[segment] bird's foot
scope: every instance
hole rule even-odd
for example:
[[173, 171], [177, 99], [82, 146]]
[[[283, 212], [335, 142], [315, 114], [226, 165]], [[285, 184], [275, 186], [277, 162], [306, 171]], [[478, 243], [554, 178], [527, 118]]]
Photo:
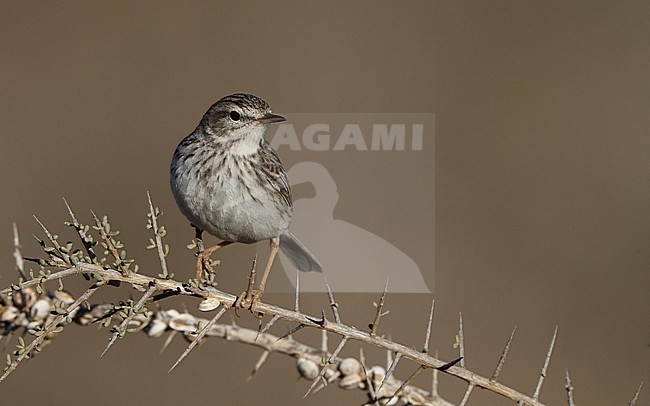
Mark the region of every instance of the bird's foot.
[[204, 255], [205, 251], [197, 253], [196, 268], [196, 279], [200, 281], [200, 280], [204, 279], [202, 277], [205, 271], [208, 275], [216, 273], [212, 265], [212, 261], [208, 255]]
[[233, 305], [235, 313], [238, 317], [237, 309], [245, 309], [250, 310], [252, 314], [258, 318], [263, 317], [262, 313], [257, 313], [252, 310], [260, 300], [262, 293], [260, 290], [255, 289], [251, 289], [243, 292], [238, 296]]

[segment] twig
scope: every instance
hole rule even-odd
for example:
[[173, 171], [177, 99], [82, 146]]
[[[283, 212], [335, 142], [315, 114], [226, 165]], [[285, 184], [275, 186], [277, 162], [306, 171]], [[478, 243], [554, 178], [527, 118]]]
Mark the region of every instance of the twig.
[[368, 372], [369, 372], [367, 367], [364, 353], [362, 347], [360, 347], [359, 352], [359, 360], [362, 366], [362, 370], [364, 378], [367, 388], [369, 394], [372, 400], [374, 400], [374, 404], [378, 406], [379, 405], [377, 397], [370, 378]]
[[68, 253], [62, 251], [61, 247], [57, 240], [58, 236], [51, 234], [49, 230], [45, 226], [35, 214], [33, 217], [45, 233], [48, 239], [52, 244], [56, 251], [59, 257], [67, 264], [71, 264], [70, 258]]
[[377, 309], [375, 315], [374, 321], [370, 326], [371, 330], [370, 333], [371, 336], [375, 336], [381, 317], [388, 314], [388, 312], [382, 313], [383, 308], [388, 287], [390, 277], [388, 274], [386, 281], [380, 300], [378, 304], [373, 303]]
[[160, 351], [159, 354], [163, 354], [175, 337], [178, 333], [177, 331], [173, 330], [172, 330], [169, 334], [162, 346]]
[[[459, 313], [459, 320], [458, 341], [460, 366], [463, 368], [465, 367], [465, 354], [464, 331], [462, 313]], [[474, 382], [469, 382], [469, 383], [459, 406], [465, 406], [475, 386]]]
[[464, 335], [463, 322], [462, 313], [459, 313], [459, 324], [458, 337], [459, 343], [458, 341], [459, 352], [460, 362], [460, 366], [464, 368], [465, 366], [465, 356]]
[[164, 248], [158, 226], [157, 221], [158, 214], [156, 214], [153, 206], [151, 197], [149, 191], [147, 191], [147, 195], [150, 212], [150, 218], [155, 240], [155, 244], [157, 249], [158, 255], [163, 277], [168, 277], [168, 271], [166, 261], [166, 256]]
[[129, 313], [120, 324], [116, 331], [112, 335], [111, 339], [101, 355], [102, 358], [106, 353], [116, 341], [118, 338], [122, 338], [124, 333], [125, 333], [129, 323], [138, 313], [145, 306], [147, 301], [151, 298], [156, 291], [157, 290], [154, 284], [152, 284], [145, 293], [140, 299], [133, 307]]
[[304, 324], [299, 324], [299, 325], [291, 329], [286, 333], [278, 338], [278, 341], [283, 340], [283, 339], [288, 337], [306, 327], [308, 326]]
[[386, 404], [390, 404], [392, 400], [402, 392], [406, 386], [410, 385], [412, 381], [416, 379], [419, 374], [427, 368], [423, 365], [420, 365], [400, 386], [394, 393], [386, 403]]
[[377, 389], [378, 393], [382, 388], [387, 380], [392, 376], [401, 358], [401, 354], [397, 353], [394, 358], [387, 370], [383, 380], [382, 381]]
[[338, 309], [338, 304], [335, 302], [333, 293], [327, 278], [325, 274], [323, 272], [323, 276], [327, 291], [328, 298], [330, 303], [330, 306], [332, 310], [334, 319], [336, 323], [341, 323], [341, 321]]
[[264, 334], [265, 333], [274, 325], [276, 321], [280, 319], [280, 316], [278, 315], [274, 315], [271, 319], [266, 325], [260, 332], [260, 334]]
[[345, 345], [348, 342], [349, 338], [344, 336], [335, 350], [328, 358], [324, 365], [320, 371], [319, 375], [313, 381], [310, 387], [306, 393], [303, 398], [307, 397], [315, 387], [318, 382], [323, 378], [329, 366], [332, 362], [338, 355]]
[[260, 357], [256, 363], [251, 373], [247, 379], [247, 382], [250, 382], [254, 376], [261, 368], [268, 358], [269, 354], [270, 356], [270, 352], [269, 350], [265, 350]]
[[510, 346], [516, 332], [517, 326], [515, 326], [512, 331], [510, 336], [499, 359], [498, 363], [490, 379], [492, 382], [496, 382], [501, 371], [506, 361], [507, 355], [508, 355]]
[[472, 392], [475, 387], [476, 386], [472, 383], [468, 384], [466, 391], [460, 404], [458, 405], [461, 406], [465, 406], [467, 403]]
[[65, 198], [63, 198], [65, 204], [67, 208], [72, 221], [71, 225], [74, 227], [81, 240], [84, 247], [92, 263], [99, 264], [98, 258], [93, 248], [93, 241], [91, 236], [87, 234], [85, 229], [81, 225], [78, 221], [73, 211]]
[[629, 404], [629, 406], [635, 406], [642, 388], [643, 386], [643, 381], [642, 381], [639, 386], [633, 398]]
[[542, 369], [540, 375], [538, 382], [533, 395], [533, 400], [538, 400], [544, 380], [545, 379], [552, 354], [557, 336], [558, 326], [556, 326], [554, 332]]
[[127, 276], [131, 274], [131, 271], [125, 266], [119, 253], [113, 244], [110, 237], [107, 232], [102, 223], [93, 211], [91, 210], [92, 215], [96, 225], [96, 228], [99, 232], [102, 240], [106, 246], [106, 250], [112, 255], [120, 271], [123, 276]]
[[19, 237], [18, 230], [16, 223], [13, 223], [13, 232], [14, 252], [14, 256], [16, 267], [20, 275], [23, 280], [27, 280], [27, 275], [24, 269], [24, 260], [20, 248], [20, 241]]
[[565, 375], [565, 388], [567, 392], [567, 394], [568, 406], [575, 406], [574, 397], [574, 389], [571, 383], [571, 381], [568, 368], [567, 370], [566, 368]]
[[426, 333], [425, 340], [422, 352], [426, 354], [427, 353], [429, 352], [429, 344], [432, 327], [432, 322], [434, 313], [435, 299], [433, 299], [432, 302], [431, 309], [429, 315]]
[[171, 372], [191, 351], [203, 338], [210, 329], [219, 319], [225, 312], [229, 308], [224, 306], [220, 310], [198, 333], [195, 339], [193, 340], [185, 351], [176, 362], [169, 370], [168, 372]]
[[[433, 399], [435, 400], [440, 397], [438, 388], [439, 386], [439, 375], [438, 377], [439, 372], [438, 369], [434, 368], [433, 371], [432, 375], [432, 379], [431, 394]], [[438, 352], [436, 349], [435, 356], [437, 359], [438, 357]]]

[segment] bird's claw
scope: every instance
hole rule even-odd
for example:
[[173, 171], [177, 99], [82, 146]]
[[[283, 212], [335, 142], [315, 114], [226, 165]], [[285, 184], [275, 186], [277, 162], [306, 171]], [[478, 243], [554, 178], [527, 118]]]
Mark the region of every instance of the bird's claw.
[[253, 290], [247, 291], [242, 292], [236, 299], [233, 305], [235, 310], [235, 314], [239, 317], [237, 310], [240, 309], [246, 309], [251, 311], [257, 318], [261, 318], [264, 315], [261, 313], [257, 313], [252, 310], [260, 300], [262, 293], [260, 290], [254, 289]]

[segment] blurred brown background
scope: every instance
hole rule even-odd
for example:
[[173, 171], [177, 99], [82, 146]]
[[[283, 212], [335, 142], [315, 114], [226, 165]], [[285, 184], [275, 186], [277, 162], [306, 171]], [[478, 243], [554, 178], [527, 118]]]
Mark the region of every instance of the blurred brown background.
[[[432, 112], [436, 114], [436, 230], [435, 295], [437, 305], [433, 343], [443, 359], [453, 359], [458, 311], [464, 312], [467, 368], [489, 376], [513, 325], [519, 328], [501, 381], [531, 394], [554, 326], [559, 325], [558, 343], [541, 399], [550, 405], [564, 404], [563, 370], [570, 368], [579, 405], [627, 404], [641, 380], [650, 381], [650, 236], [649, 183], [650, 7], [646, 2], [306, 2], [2, 2], [0, 15], [0, 112], [1, 150], [0, 281], [4, 287], [14, 280], [10, 223], [19, 223], [27, 257], [39, 252], [29, 233], [38, 231], [30, 215], [34, 213], [63, 235], [66, 214], [60, 197], [65, 196], [86, 222], [88, 208], [108, 214], [146, 273], [157, 272], [155, 255], [145, 250], [146, 189], [166, 212], [162, 220], [169, 230], [170, 266], [182, 279], [190, 276], [193, 258], [184, 248], [192, 234], [168, 192], [168, 166], [172, 151], [214, 100], [233, 91], [248, 91], [265, 97], [277, 112]], [[34, 361], [20, 367], [0, 388], [4, 403], [39, 404], [172, 404], [178, 402], [248, 404], [361, 404], [364, 395], [331, 388], [302, 401], [308, 383], [298, 380], [291, 358], [275, 356], [250, 384], [244, 381], [259, 354], [257, 350], [214, 340], [196, 350], [171, 374], [165, 373], [186, 345], [178, 339], [162, 357], [157, 354], [163, 341], [129, 336], [100, 360], [109, 333], [88, 328], [70, 328]], [[430, 295], [393, 295], [389, 297], [390, 314], [381, 327], [395, 339], [416, 347], [422, 344]], [[391, 213], [339, 210], [335, 215], [380, 232], [400, 220], [415, 221], [426, 212]], [[223, 287], [240, 290], [254, 248], [241, 246], [222, 254], [232, 272], [221, 272]], [[363, 326], [372, 318], [371, 295], [340, 295], [344, 321]], [[457, 380], [442, 377], [441, 394], [458, 403], [465, 388]], [[496, 395], [477, 391], [469, 403], [477, 405], [511, 404]], [[304, 308], [318, 314], [323, 296], [306, 297]], [[341, 182], [341, 196], [353, 196], [358, 184]], [[399, 247], [415, 257], [429, 255], [409, 243]], [[370, 363], [384, 363], [384, 353], [370, 351]], [[290, 305], [290, 295], [271, 295], [269, 300]], [[397, 375], [406, 377], [414, 367], [402, 361]], [[130, 295], [125, 291], [107, 291], [105, 298]], [[301, 158], [294, 154], [284, 160], [289, 166]], [[650, 404], [645, 390], [639, 404]], [[348, 167], [339, 173], [354, 173], [359, 168]], [[240, 323], [255, 325], [246, 315]], [[300, 338], [316, 343], [307, 332]], [[386, 168], [400, 163], [387, 159]]]

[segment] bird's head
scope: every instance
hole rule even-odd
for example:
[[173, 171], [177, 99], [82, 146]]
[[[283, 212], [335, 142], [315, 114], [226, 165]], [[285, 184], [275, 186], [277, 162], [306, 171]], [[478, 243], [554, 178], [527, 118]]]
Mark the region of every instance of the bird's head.
[[258, 145], [265, 133], [267, 126], [272, 123], [281, 122], [287, 120], [282, 116], [272, 113], [270, 107], [266, 101], [252, 94], [236, 93], [222, 98], [212, 105], [204, 115], [201, 121], [204, 133], [213, 138], [214, 141], [231, 143], [235, 146], [244, 147], [248, 145], [253, 146]]

